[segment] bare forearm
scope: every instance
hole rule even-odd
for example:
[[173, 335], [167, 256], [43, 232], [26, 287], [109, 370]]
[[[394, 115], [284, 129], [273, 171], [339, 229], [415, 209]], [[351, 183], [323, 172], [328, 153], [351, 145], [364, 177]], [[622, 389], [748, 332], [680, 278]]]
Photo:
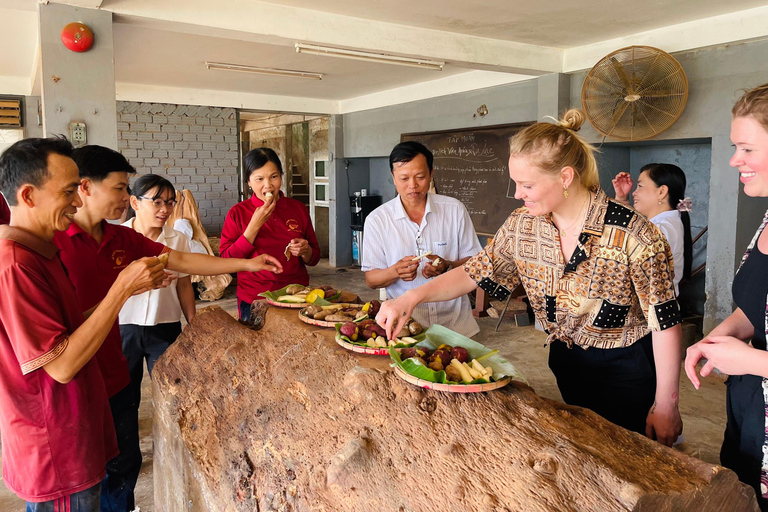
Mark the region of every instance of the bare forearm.
[[243, 233], [244, 238], [250, 243], [253, 244], [256, 237], [262, 225], [250, 221], [248, 225]]
[[682, 329], [680, 324], [665, 330], [652, 333], [653, 351], [657, 376], [656, 403], [673, 403], [677, 405], [679, 398], [679, 383], [682, 355]]
[[177, 287], [177, 293], [180, 305], [187, 322], [189, 323], [195, 315], [196, 311], [195, 305], [194, 290], [191, 282], [191, 278], [188, 276], [178, 280]]
[[192, 275], [216, 275], [232, 273], [244, 271], [248, 271], [248, 260], [244, 259], [230, 258], [219, 258], [212, 256], [195, 253], [191, 253], [176, 251], [172, 251], [169, 257], [167, 267], [168, 269]]
[[710, 332], [706, 336], [731, 336], [745, 341], [750, 339], [754, 334], [754, 327], [740, 308], [737, 308], [732, 314]]
[[120, 310], [130, 295], [128, 291], [121, 289], [117, 289], [113, 286], [106, 296], [92, 312], [84, 323], [69, 336], [67, 347], [57, 358], [44, 366], [45, 371], [55, 380], [61, 383], [68, 383], [96, 353], [112, 328], [118, 316]]
[[394, 283], [399, 280], [399, 277], [393, 266], [385, 269], [376, 269], [365, 272], [366, 285], [373, 289], [384, 288]]
[[477, 288], [477, 283], [464, 271], [463, 267], [458, 267], [433, 279], [424, 284], [405, 293], [410, 295], [409, 300], [417, 304], [429, 302], [438, 302], [450, 300], [460, 297], [472, 291]]

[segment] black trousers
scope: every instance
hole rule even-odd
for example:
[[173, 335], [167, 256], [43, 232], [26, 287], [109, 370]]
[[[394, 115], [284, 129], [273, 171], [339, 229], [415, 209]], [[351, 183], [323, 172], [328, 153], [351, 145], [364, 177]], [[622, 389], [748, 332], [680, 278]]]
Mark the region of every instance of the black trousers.
[[157, 360], [178, 337], [182, 330], [180, 322], [158, 324], [153, 326], [143, 326], [131, 324], [124, 324], [119, 326], [122, 339], [123, 353], [127, 360], [131, 381], [130, 386], [137, 411], [141, 400], [141, 386], [143, 378], [143, 367], [145, 359], [150, 376]]
[[655, 400], [656, 384], [656, 375], [651, 336], [650, 334], [628, 347], [614, 349], [582, 348], [575, 345], [569, 349], [565, 342], [555, 341], [550, 345], [549, 365], [557, 380], [558, 387], [565, 403], [588, 408], [608, 420], [629, 430], [645, 434], [647, 415]]
[[754, 488], [757, 496], [758, 503], [762, 511], [768, 511], [768, 500], [761, 497], [760, 478], [763, 455], [762, 449], [766, 437], [765, 420], [765, 407], [762, 389], [762, 378], [754, 375], [745, 375], [741, 376], [730, 376], [726, 382], [727, 391], [726, 398], [727, 424], [720, 456], [721, 464], [734, 471], [742, 482]]
[[134, 491], [142, 463], [142, 457], [139, 440], [138, 409], [134, 404], [132, 391], [129, 385], [109, 399], [112, 414], [118, 441], [119, 454], [106, 464], [106, 474], [101, 487], [101, 512], [132, 512], [135, 508]]

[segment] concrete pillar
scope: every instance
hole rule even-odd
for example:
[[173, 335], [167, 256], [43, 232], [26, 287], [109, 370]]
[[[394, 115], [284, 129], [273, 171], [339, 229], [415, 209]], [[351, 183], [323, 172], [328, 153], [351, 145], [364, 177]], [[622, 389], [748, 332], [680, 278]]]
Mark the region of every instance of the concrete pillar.
[[[117, 149], [116, 103], [112, 14], [107, 11], [72, 7], [67, 5], [51, 3], [39, 5], [40, 40], [42, 73], [43, 130], [46, 136], [62, 134], [69, 138], [69, 122], [85, 122], [87, 127], [87, 142]], [[94, 45], [89, 51], [81, 53], [72, 52], [62, 44], [60, 34], [66, 24], [78, 21], [88, 25], [94, 34]]]
[[550, 116], [559, 120], [563, 113], [570, 108], [570, 74], [555, 73], [542, 76], [537, 79], [538, 93], [538, 115], [536, 121], [543, 121], [545, 116]]
[[343, 133], [343, 119], [341, 115], [331, 115], [329, 121], [329, 158], [330, 162], [329, 191], [329, 262], [331, 266], [346, 266], [352, 264], [352, 250], [351, 217], [349, 201], [349, 192], [346, 165], [344, 160]]

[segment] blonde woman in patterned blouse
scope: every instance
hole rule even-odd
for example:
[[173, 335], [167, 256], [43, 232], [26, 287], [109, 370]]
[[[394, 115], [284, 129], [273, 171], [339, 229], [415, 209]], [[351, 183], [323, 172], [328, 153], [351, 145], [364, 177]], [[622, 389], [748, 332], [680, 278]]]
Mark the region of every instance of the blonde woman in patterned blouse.
[[[734, 471], [741, 481], [753, 487], [756, 491], [761, 510], [768, 511], [768, 353], [765, 348], [768, 335], [768, 229], [768, 211], [748, 247], [732, 285], [733, 300], [737, 307], [733, 313], [698, 343], [688, 349], [685, 366], [688, 377], [697, 389], [701, 385], [695, 369], [701, 359], [708, 360], [700, 371], [701, 376], [707, 376], [715, 368], [728, 375], [726, 408], [727, 424], [720, 456], [722, 465]], [[768, 197], [768, 83], [745, 92], [733, 107], [730, 137], [735, 149], [730, 165], [738, 169], [740, 180], [744, 185], [744, 193], [751, 197]]]
[[462, 266], [383, 304], [377, 319], [390, 335], [397, 331], [418, 303], [453, 299], [480, 287], [500, 301], [522, 283], [538, 321], [545, 327], [550, 345], [549, 363], [565, 403], [586, 407], [619, 425], [671, 446], [683, 429], [678, 407], [678, 396], [681, 361], [681, 320], [672, 281], [670, 248], [660, 231], [643, 216], [606, 196], [600, 188], [593, 148], [575, 134], [586, 118], [581, 110], [571, 109], [558, 124], [537, 123], [522, 130], [510, 142], [509, 176], [516, 184], [515, 197], [524, 201], [524, 207], [515, 210], [485, 248]]

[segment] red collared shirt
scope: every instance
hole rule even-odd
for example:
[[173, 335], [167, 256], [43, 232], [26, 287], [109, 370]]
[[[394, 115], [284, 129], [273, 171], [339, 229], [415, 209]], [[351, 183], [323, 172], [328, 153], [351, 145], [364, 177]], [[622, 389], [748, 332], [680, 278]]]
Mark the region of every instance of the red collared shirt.
[[0, 226], [0, 288], [4, 291], [0, 304], [0, 434], [2, 438], [2, 462], [4, 483], [21, 498], [31, 502], [48, 501], [87, 489], [101, 481], [105, 474], [105, 464], [118, 453], [116, 437], [108, 400], [98, 363], [92, 358], [66, 385], [56, 382], [42, 367], [62, 353], [67, 346], [68, 338], [84, 321], [80, 304], [53, 245], [19, 228]]
[[9, 207], [2, 194], [0, 194], [0, 225], [6, 225], [10, 223], [11, 213]]
[[307, 208], [304, 204], [294, 199], [285, 197], [282, 192], [273, 212], [256, 236], [252, 245], [243, 235], [256, 208], [264, 205], [263, 201], [254, 196], [233, 206], [228, 213], [223, 226], [220, 247], [220, 256], [228, 258], [249, 258], [266, 253], [276, 258], [282, 263], [283, 271], [280, 275], [269, 271], [253, 272], [239, 272], [237, 276], [237, 298], [248, 303], [259, 298], [258, 293], [280, 289], [290, 284], [309, 284], [309, 278], [306, 266], [300, 257], [292, 256], [286, 260], [285, 249], [293, 238], [302, 238], [308, 241], [312, 250], [312, 257], [308, 265], [313, 266], [318, 263], [321, 255], [319, 246]]
[[[104, 299], [120, 272], [132, 262], [143, 257], [154, 257], [171, 250], [149, 239], [132, 229], [102, 221], [103, 236], [100, 244], [74, 222], [66, 232], [56, 232], [53, 242], [61, 251], [60, 257], [74, 286], [81, 305], [86, 312]], [[118, 321], [116, 320], [103, 344], [96, 355], [106, 385], [108, 396], [112, 397], [130, 383], [127, 362], [123, 354]]]

